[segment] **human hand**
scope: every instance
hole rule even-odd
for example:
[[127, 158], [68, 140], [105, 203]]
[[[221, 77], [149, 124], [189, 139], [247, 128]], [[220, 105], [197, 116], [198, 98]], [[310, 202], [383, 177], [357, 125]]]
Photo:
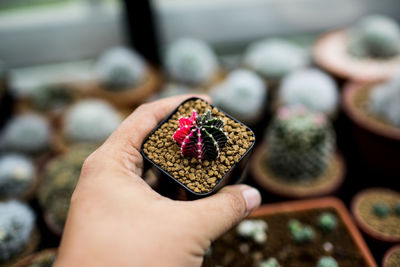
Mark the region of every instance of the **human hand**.
[[[176, 201], [163, 197], [149, 187], [141, 177], [143, 170], [143, 160], [139, 151], [142, 143], [147, 134], [178, 105], [190, 95], [169, 98], [142, 105], [135, 110], [97, 150], [88, 157], [83, 166], [78, 184], [73, 194], [66, 224], [55, 266], [196, 266], [200, 266], [205, 252], [213, 240], [228, 230], [247, 215], [260, 204], [261, 198], [258, 191], [246, 185], [226, 186], [215, 195], [195, 201]], [[207, 96], [200, 96], [208, 101]]]

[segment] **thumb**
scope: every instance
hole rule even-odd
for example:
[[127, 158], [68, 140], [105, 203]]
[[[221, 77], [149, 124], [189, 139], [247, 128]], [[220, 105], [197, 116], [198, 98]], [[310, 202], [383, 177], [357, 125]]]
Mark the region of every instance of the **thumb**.
[[211, 242], [227, 231], [245, 217], [255, 208], [259, 206], [261, 202], [261, 196], [258, 190], [246, 185], [234, 185], [232, 186], [226, 186], [215, 195], [202, 199], [191, 202], [192, 210], [196, 215], [199, 227], [198, 231], [202, 232], [203, 235], [207, 236]]

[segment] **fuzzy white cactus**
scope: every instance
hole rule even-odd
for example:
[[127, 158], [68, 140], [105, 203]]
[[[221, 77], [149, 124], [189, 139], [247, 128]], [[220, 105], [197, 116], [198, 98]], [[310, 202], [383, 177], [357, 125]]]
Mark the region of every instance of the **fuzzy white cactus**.
[[46, 118], [37, 114], [31, 113], [26, 113], [15, 117], [10, 120], [3, 131], [0, 138], [0, 149], [8, 151], [14, 151], [23, 153], [27, 153], [31, 154], [41, 152], [48, 148], [50, 142], [51, 136], [51, 130], [50, 125]]
[[267, 87], [259, 76], [248, 70], [240, 69], [230, 73], [226, 80], [221, 84], [213, 88], [211, 94], [214, 104], [241, 121], [251, 124], [256, 122], [261, 116], [266, 104], [267, 96]]
[[9, 260], [10, 259], [17, 254], [23, 251], [30, 240], [34, 227], [35, 222], [35, 218], [34, 214], [30, 208], [25, 204], [15, 201], [10, 201], [6, 202], [1, 202], [0, 205], [0, 262]]
[[244, 57], [244, 65], [257, 72], [265, 78], [273, 80], [278, 80], [290, 72], [305, 66], [309, 64], [309, 58], [306, 52], [301, 48], [296, 45], [281, 39], [274, 38], [272, 39], [265, 39], [251, 44], [247, 50]]
[[169, 46], [166, 52], [165, 65], [167, 72], [171, 77], [174, 80], [178, 82], [187, 83], [197, 85], [205, 84], [211, 80], [218, 70], [218, 61], [216, 56], [210, 46], [206, 43], [200, 40], [191, 38], [183, 38], [175, 41]]
[[111, 105], [104, 101], [100, 100], [96, 100], [85, 100], [77, 103], [68, 110], [65, 116], [64, 121], [63, 135], [69, 142], [97, 142], [104, 141], [117, 127], [121, 123], [122, 119], [120, 115]]
[[35, 176], [35, 167], [31, 160], [23, 155], [13, 154], [8, 154], [0, 157], [0, 198], [12, 198], [17, 197], [25, 193], [31, 187], [34, 182]]
[[101, 83], [104, 87], [104, 89], [112, 91], [120, 91], [133, 88], [143, 82], [146, 78], [147, 66], [143, 58], [133, 50], [123, 47], [115, 47], [106, 51], [98, 60], [95, 67], [95, 71]]
[[331, 115], [337, 110], [339, 98], [338, 93], [338, 88], [334, 80], [327, 74], [317, 69], [303, 69], [292, 72], [283, 79], [279, 90], [279, 98], [283, 105], [294, 105], [301, 104], [312, 110], [324, 113], [326, 115]]
[[385, 83], [375, 86], [372, 91], [370, 95], [369, 108], [372, 113], [382, 116], [395, 126], [400, 128], [400, 74], [399, 74], [391, 80]]
[[251, 239], [258, 244], [264, 244], [267, 240], [267, 233], [268, 227], [267, 223], [263, 220], [251, 219], [253, 220], [247, 219], [249, 220], [244, 220], [237, 226], [236, 230], [239, 235], [243, 237]]

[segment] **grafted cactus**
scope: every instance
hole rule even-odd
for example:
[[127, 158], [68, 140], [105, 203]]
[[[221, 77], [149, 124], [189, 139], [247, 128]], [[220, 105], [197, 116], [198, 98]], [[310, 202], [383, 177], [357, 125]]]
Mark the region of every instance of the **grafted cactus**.
[[280, 109], [272, 124], [268, 130], [267, 137], [268, 152], [266, 164], [278, 177], [291, 180], [310, 179], [318, 177], [326, 168], [332, 157], [335, 147], [334, 134], [328, 121], [322, 113], [318, 113], [312, 112], [302, 106], [293, 106], [291, 107], [284, 107]]
[[211, 111], [209, 110], [202, 116], [198, 115], [194, 109], [191, 116], [191, 118], [183, 117], [179, 119], [179, 129], [174, 134], [173, 138], [181, 148], [181, 152], [182, 156], [187, 156], [196, 158], [200, 161], [204, 159], [208, 159], [212, 160], [218, 158], [221, 148], [224, 147], [228, 140], [227, 136], [223, 130], [224, 123], [221, 118], [211, 118]]

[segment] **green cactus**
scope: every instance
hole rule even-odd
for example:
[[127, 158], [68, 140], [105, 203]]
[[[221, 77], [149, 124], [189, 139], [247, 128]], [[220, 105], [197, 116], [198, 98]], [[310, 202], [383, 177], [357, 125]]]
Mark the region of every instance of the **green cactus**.
[[398, 216], [400, 216], [400, 203], [397, 203], [395, 206], [395, 214]]
[[380, 218], [384, 218], [388, 216], [389, 214], [389, 206], [387, 204], [383, 203], [376, 203], [375, 205], [374, 203], [372, 210], [373, 208], [373, 213]]
[[259, 263], [259, 267], [279, 267], [281, 266], [276, 259], [272, 257], [268, 259]]
[[73, 101], [75, 96], [73, 95], [75, 94], [74, 89], [66, 85], [58, 84], [52, 85], [43, 86], [36, 88], [31, 95], [32, 101], [33, 106], [38, 109], [47, 111], [65, 107]]
[[38, 191], [38, 197], [39, 203], [45, 214], [47, 215], [57, 232], [61, 232], [64, 226], [69, 206], [70, 198], [74, 190], [80, 175], [82, 165], [85, 159], [95, 150], [95, 146], [90, 144], [82, 144], [70, 148], [66, 154], [57, 157], [51, 160], [46, 167], [41, 177], [41, 182]]
[[268, 130], [267, 135], [268, 155], [266, 159], [267, 166], [278, 176], [284, 179], [292, 180], [309, 179], [317, 177], [325, 171], [333, 155], [335, 147], [335, 142], [334, 133], [326, 117], [321, 113], [315, 113], [308, 110], [302, 106], [294, 106], [290, 107], [284, 107], [280, 109], [272, 124]]
[[337, 262], [333, 257], [325, 256], [320, 258], [317, 264], [317, 267], [337, 267], [339, 266]]
[[301, 224], [302, 223], [295, 219], [293, 219], [288, 222], [288, 228], [293, 240], [297, 243], [300, 244], [311, 241], [315, 239], [315, 233], [314, 229], [310, 226]]
[[335, 229], [337, 225], [337, 221], [336, 216], [329, 212], [325, 212], [321, 214], [318, 219], [318, 224], [319, 228], [325, 232], [331, 232]]

